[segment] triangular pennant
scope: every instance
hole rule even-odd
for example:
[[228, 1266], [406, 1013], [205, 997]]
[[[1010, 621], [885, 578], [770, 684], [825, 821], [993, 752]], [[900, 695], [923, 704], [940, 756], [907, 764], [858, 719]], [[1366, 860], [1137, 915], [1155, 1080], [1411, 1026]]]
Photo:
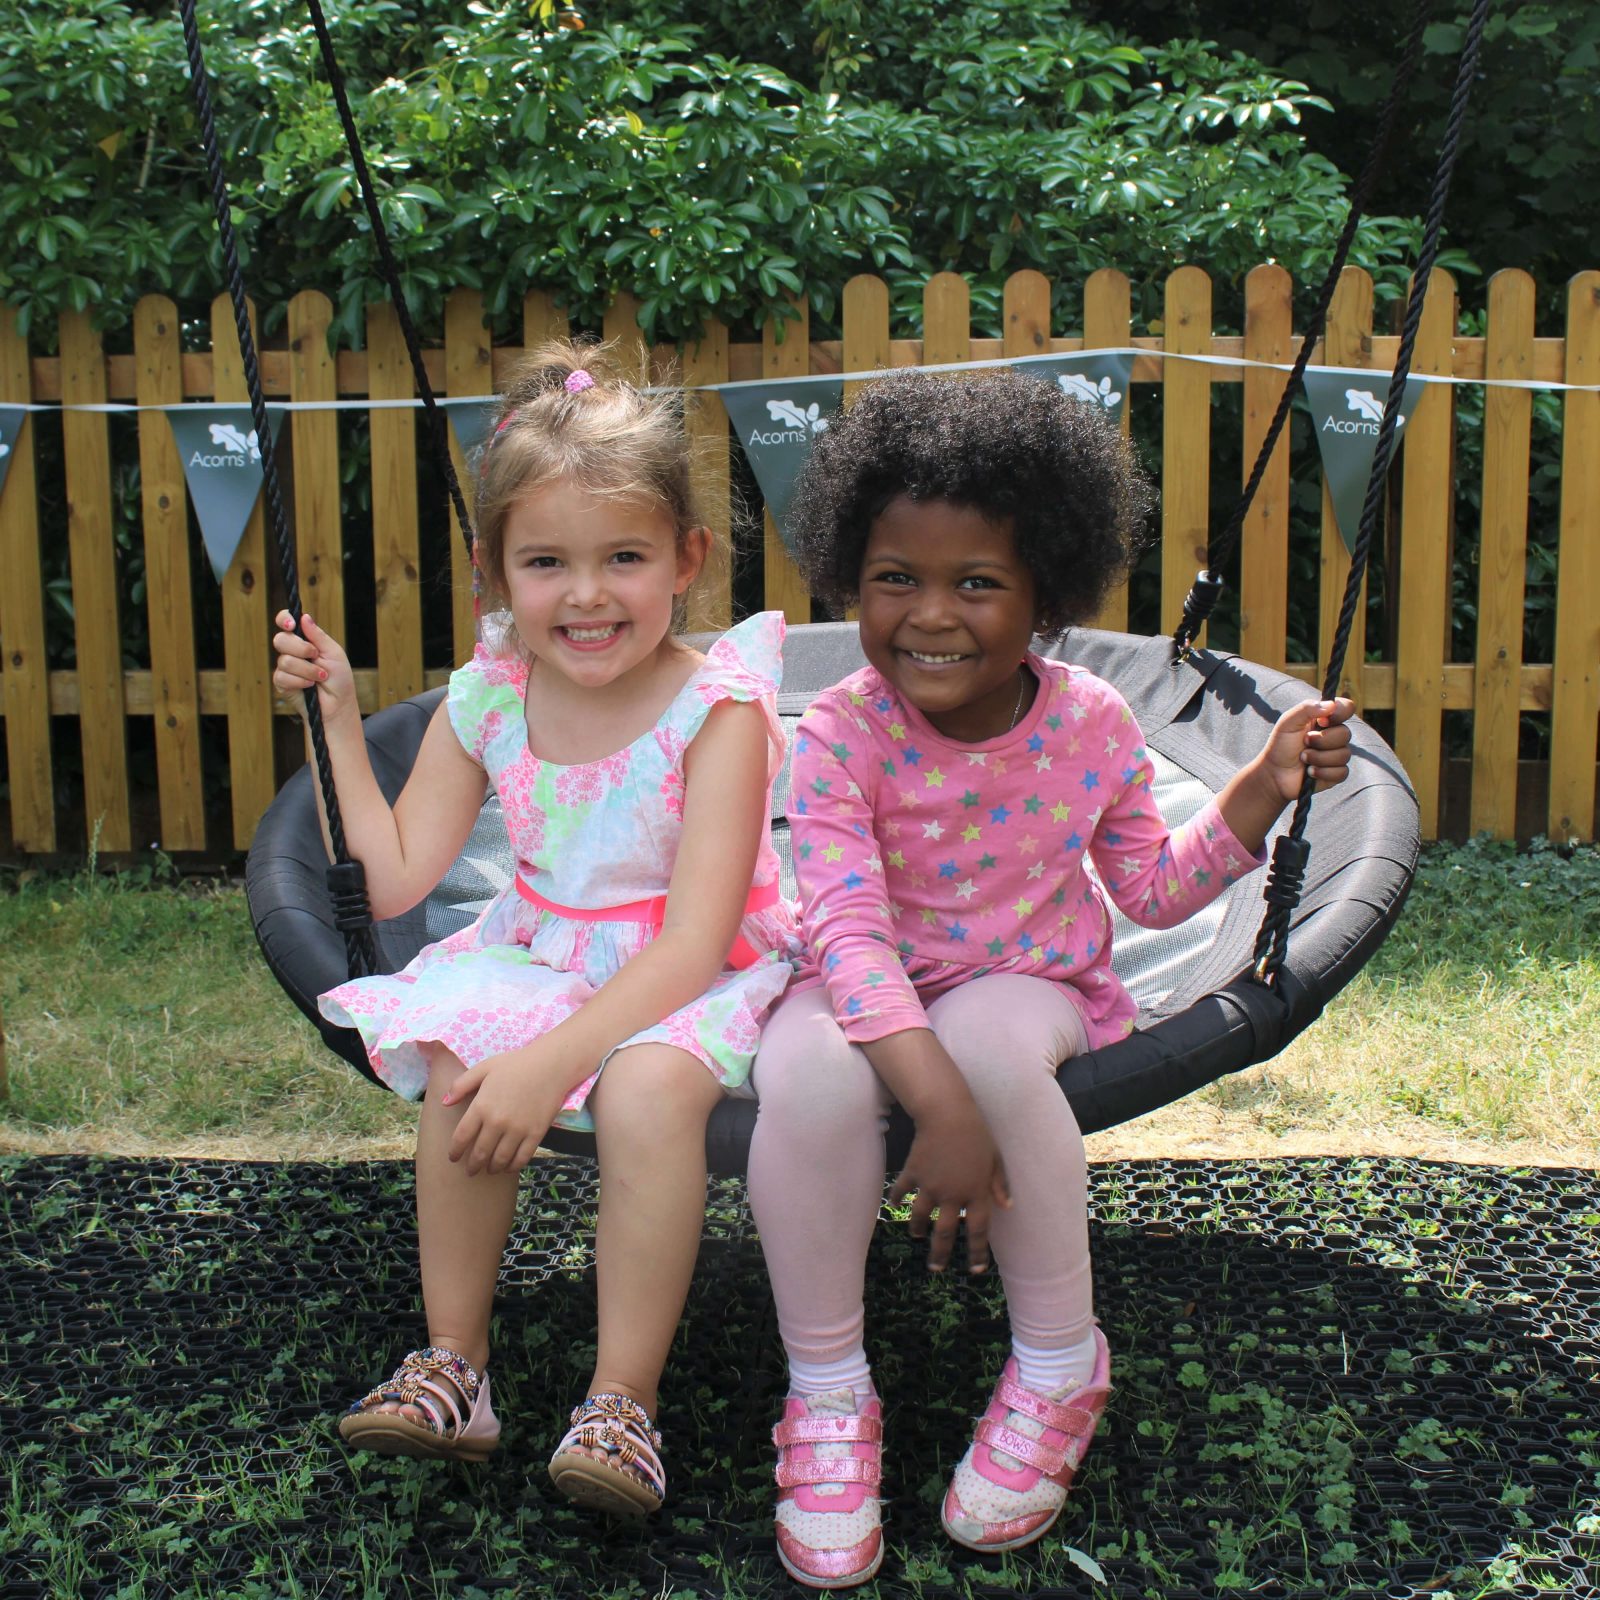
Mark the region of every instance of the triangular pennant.
[[[259, 494], [264, 478], [258, 439], [250, 407], [238, 405], [189, 406], [164, 408], [172, 427], [205, 547], [218, 583], [224, 580]], [[284, 407], [268, 405], [267, 412], [274, 442], [279, 436]]]
[[1026, 359], [1013, 365], [1014, 372], [1056, 383], [1069, 397], [1084, 403], [1099, 406], [1114, 424], [1120, 424], [1131, 379], [1133, 356], [1121, 353], [1082, 352], [1045, 359]]
[[485, 441], [501, 403], [500, 398], [493, 396], [440, 397], [435, 403], [446, 411], [463, 454], [469, 461]]
[[[1307, 371], [1303, 378], [1335, 517], [1344, 543], [1353, 553], [1389, 385], [1389, 375], [1375, 371], [1369, 381], [1364, 375]], [[1424, 379], [1407, 377], [1395, 433], [1396, 446], [1426, 387]]]
[[772, 382], [720, 387], [719, 391], [769, 510], [781, 532], [798, 474], [808, 458], [814, 438], [826, 429], [831, 416], [838, 411], [843, 391], [842, 378], [819, 381], [776, 380]]
[[0, 406], [0, 493], [3, 493], [6, 477], [15, 454], [15, 447], [21, 428], [27, 417], [26, 409], [19, 406]]

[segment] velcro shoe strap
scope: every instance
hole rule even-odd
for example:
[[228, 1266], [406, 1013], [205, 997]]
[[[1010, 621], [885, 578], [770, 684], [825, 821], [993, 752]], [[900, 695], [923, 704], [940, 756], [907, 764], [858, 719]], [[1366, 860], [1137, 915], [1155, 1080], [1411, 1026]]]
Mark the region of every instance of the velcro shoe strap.
[[1066, 1458], [1062, 1451], [987, 1418], [980, 1420], [975, 1431], [975, 1440], [991, 1449], [1003, 1452], [1048, 1477], [1055, 1477], [1067, 1466]]
[[805, 1444], [846, 1443], [856, 1442], [879, 1443], [883, 1436], [882, 1419], [856, 1414], [833, 1416], [814, 1415], [781, 1421], [773, 1428], [773, 1442], [780, 1448]]
[[881, 1480], [881, 1468], [878, 1461], [851, 1457], [794, 1461], [787, 1458], [781, 1459], [776, 1469], [777, 1486], [783, 1489], [830, 1483], [857, 1483], [876, 1488]]
[[996, 1388], [995, 1398], [1008, 1409], [1030, 1417], [1049, 1428], [1075, 1435], [1093, 1427], [1097, 1419], [1095, 1413], [1078, 1406], [1052, 1402], [1003, 1377]]

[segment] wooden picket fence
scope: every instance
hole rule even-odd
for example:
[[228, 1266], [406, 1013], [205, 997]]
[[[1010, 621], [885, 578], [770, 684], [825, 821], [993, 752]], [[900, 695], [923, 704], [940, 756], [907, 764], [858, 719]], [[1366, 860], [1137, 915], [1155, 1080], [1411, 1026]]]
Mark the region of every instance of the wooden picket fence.
[[[66, 409], [61, 419], [77, 666], [48, 672], [40, 541], [64, 530], [40, 527], [34, 427], [24, 427], [0, 502], [0, 675], [13, 853], [82, 849], [58, 824], [50, 718], [75, 718], [82, 752], [82, 815], [106, 853], [133, 849], [128, 720], [153, 718], [160, 846], [170, 852], [207, 848], [200, 718], [226, 718], [231, 846], [245, 848], [282, 775], [273, 720], [291, 715], [269, 686], [269, 553], [259, 508], [222, 586], [225, 667], [198, 671], [190, 571], [196, 548], [179, 457], [166, 418], [156, 409], [137, 413], [150, 649], [148, 666], [123, 668], [106, 413]], [[1394, 744], [1417, 788], [1427, 837], [1440, 821], [1444, 712], [1472, 712], [1471, 829], [1510, 837], [1516, 824], [1519, 713], [1551, 716], [1547, 829], [1554, 838], [1594, 838], [1600, 683], [1600, 392], [1565, 392], [1554, 660], [1522, 659], [1531, 397], [1527, 390], [1491, 388], [1486, 397], [1476, 661], [1449, 660], [1454, 389], [1431, 384], [1407, 426], [1399, 503], [1402, 532], [1396, 659], [1370, 662], [1359, 612], [1346, 687], [1367, 711], [1393, 711]], [[603, 332], [631, 352], [641, 376], [674, 367], [690, 385], [1124, 346], [1284, 364], [1296, 354], [1289, 275], [1269, 264], [1249, 274], [1243, 337], [1213, 334], [1212, 283], [1200, 268], [1181, 267], [1167, 279], [1162, 337], [1131, 337], [1129, 281], [1110, 269], [1086, 280], [1082, 332], [1053, 334], [1048, 280], [1024, 270], [1006, 284], [1001, 339], [971, 337], [966, 282], [943, 273], [926, 284], [924, 338], [892, 339], [887, 285], [868, 275], [844, 285], [841, 340], [812, 343], [805, 314], [757, 344], [732, 343], [718, 324], [685, 351], [646, 349], [626, 295], [614, 302]], [[246, 393], [229, 304], [214, 303], [210, 353], [181, 351], [176, 307], [152, 296], [136, 306], [132, 354], [107, 354], [85, 315], [62, 314], [59, 357], [34, 356], [0, 310], [0, 402], [242, 401]], [[1170, 630], [1206, 547], [1213, 384], [1242, 384], [1246, 467], [1265, 431], [1284, 381], [1279, 371], [1136, 358], [1133, 386], [1164, 384], [1160, 543], [1161, 626]], [[357, 671], [363, 707], [373, 710], [444, 680], [452, 663], [423, 661], [415, 413], [381, 408], [370, 413], [376, 654]], [[1535, 338], [1533, 281], [1509, 270], [1491, 281], [1486, 336], [1458, 338], [1455, 284], [1441, 271], [1432, 286], [1413, 365], [1418, 372], [1600, 384], [1600, 271], [1571, 280], [1565, 338]], [[411, 371], [391, 308], [369, 309], [365, 351], [329, 353], [330, 300], [309, 290], [288, 305], [284, 339], [260, 363], [269, 399], [412, 398]], [[337, 422], [332, 411], [296, 411], [287, 426], [293, 466], [290, 502], [304, 603], [337, 635], [346, 631]], [[1243, 533], [1240, 653], [1318, 682], [1315, 663], [1286, 660], [1289, 569], [1288, 440], [1279, 446]], [[477, 294], [460, 290], [449, 297], [443, 348], [428, 351], [430, 380], [441, 395], [492, 394], [521, 350], [568, 327], [547, 295], [525, 301], [523, 347], [491, 349]], [[1399, 341], [1373, 331], [1373, 287], [1365, 272], [1346, 271], [1316, 361], [1386, 371]], [[724, 408], [709, 396], [690, 415], [702, 449], [702, 494], [712, 520], [728, 530], [732, 466]], [[768, 517], [761, 559], [766, 604], [806, 621], [812, 604]], [[1319, 651], [1327, 648], [1349, 564], [1325, 495], [1321, 530]], [[461, 540], [451, 538], [455, 655], [470, 652], [473, 619]], [[731, 620], [731, 589], [724, 588], [697, 620], [706, 627]], [[1115, 596], [1101, 624], [1125, 623], [1126, 597]]]

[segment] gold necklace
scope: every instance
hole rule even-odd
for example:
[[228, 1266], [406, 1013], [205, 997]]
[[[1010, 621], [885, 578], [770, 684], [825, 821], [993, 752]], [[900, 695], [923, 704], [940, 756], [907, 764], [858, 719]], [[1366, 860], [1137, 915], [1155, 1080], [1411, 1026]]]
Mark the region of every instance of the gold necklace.
[[1019, 692], [1013, 715], [1008, 728], [1008, 732], [1014, 730], [1020, 717], [1027, 680], [1027, 671], [1025, 667], [1019, 669]]

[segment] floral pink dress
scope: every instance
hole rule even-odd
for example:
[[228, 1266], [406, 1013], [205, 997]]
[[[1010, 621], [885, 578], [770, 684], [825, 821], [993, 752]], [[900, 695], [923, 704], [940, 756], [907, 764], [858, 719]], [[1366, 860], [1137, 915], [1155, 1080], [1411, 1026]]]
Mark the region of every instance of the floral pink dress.
[[[559, 906], [595, 910], [647, 900], [667, 893], [681, 833], [685, 752], [713, 706], [726, 698], [761, 704], [770, 724], [769, 789], [782, 764], [783, 734], [775, 710], [784, 626], [780, 612], [753, 615], [720, 638], [653, 728], [624, 749], [598, 761], [567, 766], [540, 761], [528, 750], [523, 705], [528, 673], [525, 662], [479, 646], [471, 663], [452, 674], [446, 703], [452, 727], [501, 800], [518, 874], [539, 896]], [[523, 898], [512, 882], [469, 927], [425, 949], [400, 973], [347, 981], [319, 998], [323, 1016], [359, 1031], [377, 1076], [405, 1098], [420, 1098], [428, 1073], [423, 1044], [437, 1040], [468, 1065], [532, 1042], [570, 1016], [655, 935], [648, 922], [582, 920], [543, 909]], [[670, 1043], [699, 1058], [730, 1092], [745, 1086], [765, 1015], [784, 989], [801, 954], [793, 905], [782, 900], [747, 915], [739, 930], [754, 963], [726, 969], [703, 996], [617, 1047], [650, 1042]], [[569, 1095], [557, 1123], [578, 1130], [594, 1126], [584, 1103], [599, 1074], [600, 1066]], [[765, 822], [752, 888], [776, 885], [780, 869]]]

